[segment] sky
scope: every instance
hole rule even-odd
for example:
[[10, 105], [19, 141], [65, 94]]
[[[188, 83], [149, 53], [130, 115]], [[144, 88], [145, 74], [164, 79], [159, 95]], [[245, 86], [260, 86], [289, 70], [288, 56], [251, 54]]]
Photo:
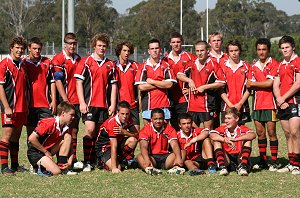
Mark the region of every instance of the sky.
[[[266, 2], [270, 2], [273, 3], [278, 10], [282, 10], [286, 12], [289, 15], [300, 14], [300, 2], [297, 0], [266, 0]], [[142, 1], [140, 0], [112, 0], [113, 4], [112, 6], [120, 13], [122, 14], [126, 13], [126, 9], [132, 7]], [[197, 1], [195, 8], [198, 12], [203, 11], [206, 9], [206, 0], [197, 0], [196, 3]], [[218, 0], [208, 0], [208, 5], [210, 9], [214, 8], [217, 1]], [[183, 4], [184, 2], [184, 0], [183, 0]]]

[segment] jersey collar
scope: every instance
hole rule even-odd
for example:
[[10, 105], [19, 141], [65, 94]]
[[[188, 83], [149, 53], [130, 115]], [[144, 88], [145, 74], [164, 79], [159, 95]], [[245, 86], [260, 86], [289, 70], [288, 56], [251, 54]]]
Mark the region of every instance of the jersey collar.
[[59, 116], [58, 116], [54, 119], [56, 119], [56, 129], [60, 131], [60, 136], [64, 135], [69, 128], [67, 125], [64, 125], [61, 131], [60, 126]]
[[190, 134], [188, 137], [180, 128], [180, 137], [184, 139], [189, 139], [193, 136], [192, 135], [193, 130], [191, 128]]
[[151, 124], [152, 129], [153, 127], [154, 132], [156, 132], [158, 134], [162, 134], [165, 128], [165, 126], [163, 125], [161, 130], [159, 131], [157, 131], [153, 125], [152, 121]]
[[20, 65], [16, 65], [12, 58], [10, 54], [7, 56], [8, 59], [12, 61], [12, 62], [17, 68], [18, 69], [22, 68], [21, 67], [21, 64], [25, 61], [21, 58], [20, 57], [19, 64]]
[[198, 71], [201, 71], [207, 64], [211, 59], [208, 57], [204, 64], [205, 65], [201, 65], [201, 64], [198, 58], [196, 59], [195, 64], [197, 68]]
[[231, 62], [231, 61], [230, 57], [226, 62], [225, 65], [230, 68], [233, 72], [236, 72], [239, 68], [243, 66], [243, 62], [241, 59], [240, 62], [238, 64], [236, 69], [233, 69], [230, 62]]
[[118, 113], [115, 117], [115, 119], [118, 125], [122, 127], [123, 128], [128, 125], [128, 122], [127, 122], [123, 124], [121, 123], [119, 118]]
[[260, 70], [263, 70], [267, 64], [268, 65], [272, 60], [272, 58], [270, 57], [268, 57], [265, 63], [263, 63], [259, 60], [256, 62], [255, 62], [254, 66], [258, 67]]
[[290, 61], [286, 61], [285, 58], [282, 62], [282, 64], [287, 64], [291, 63], [294, 59], [298, 57], [295, 53], [293, 57], [291, 57]]
[[232, 134], [226, 126], [225, 134], [226, 132], [226, 137], [236, 138], [238, 133], [238, 131], [240, 128], [237, 124], [236, 128], [235, 128], [233, 133]]
[[[96, 61], [99, 67], [100, 67], [105, 63], [107, 58], [105, 56], [104, 59], [96, 59], [94, 55], [94, 54], [93, 52], [90, 56]], [[102, 61], [100, 63], [100, 65], [98, 61]]]
[[34, 67], [38, 67], [41, 62], [41, 61], [43, 57], [41, 56], [37, 63], [34, 63], [29, 57], [28, 55], [26, 58], [26, 61], [34, 65], [36, 66]]
[[183, 49], [179, 55], [179, 58], [176, 62], [173, 54], [173, 51], [170, 52], [168, 56], [168, 58], [169, 58], [175, 63], [179, 62], [181, 59], [182, 54], [186, 52], [184, 51]]
[[145, 64], [150, 66], [155, 70], [160, 67], [162, 59], [159, 60], [159, 64], [158, 62], [155, 66], [150, 62], [150, 58], [148, 58], [146, 62], [147, 63]]
[[65, 57], [67, 60], [71, 60], [74, 65], [76, 61], [79, 57], [76, 53], [73, 55], [73, 57], [67, 55], [64, 49], [63, 52], [63, 53]]
[[209, 56], [215, 58], [219, 64], [221, 58], [225, 55], [222, 50], [221, 53], [220, 57], [218, 57], [214, 54], [211, 52], [210, 51]]
[[116, 64], [119, 69], [123, 72], [125, 73], [129, 68], [131, 65], [131, 61], [130, 63], [129, 59], [126, 65], [125, 69], [123, 69], [123, 68], [119, 60], [120, 59], [117, 59]]

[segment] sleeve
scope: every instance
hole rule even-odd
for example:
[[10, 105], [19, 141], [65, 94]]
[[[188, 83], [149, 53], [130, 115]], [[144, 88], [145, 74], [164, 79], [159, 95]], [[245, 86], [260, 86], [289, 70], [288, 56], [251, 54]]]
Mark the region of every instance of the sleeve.
[[148, 133], [147, 132], [147, 124], [139, 133], [139, 141], [142, 140], [146, 140], [148, 143], [150, 140], [150, 138]]
[[63, 64], [64, 60], [57, 55], [58, 56], [53, 57], [53, 58], [51, 62], [51, 63], [53, 66], [54, 79], [57, 80], [64, 80]]
[[241, 134], [244, 135], [248, 133], [253, 133], [254, 131], [247, 127], [248, 126], [242, 125], [240, 126], [241, 130]]
[[168, 136], [168, 140], [169, 144], [172, 140], [177, 140], [178, 139], [177, 136], [176, 130], [172, 127], [168, 125], [167, 129], [169, 130], [167, 132]]
[[144, 84], [148, 83], [146, 82], [147, 78], [147, 70], [145, 66], [145, 64], [144, 66], [143, 64], [139, 66], [136, 74], [135, 81], [135, 85]]
[[215, 133], [223, 137], [224, 137], [224, 133], [223, 132], [222, 133], [223, 129], [222, 127], [219, 127], [213, 130], [210, 130], [209, 134]]
[[115, 138], [118, 136], [113, 132], [113, 128], [118, 125], [115, 124], [117, 123], [112, 122], [106, 122], [102, 128], [104, 128], [108, 134], [109, 138]]
[[173, 71], [170, 67], [167, 67], [164, 71], [164, 80], [166, 81], [170, 81], [174, 83], [177, 83], [176, 77]]
[[81, 59], [77, 66], [75, 71], [74, 76], [77, 79], [75, 80], [80, 80], [84, 81], [85, 79], [84, 73], [85, 73], [86, 68], [85, 64], [86, 66], [87, 59]]
[[35, 131], [35, 132], [38, 136], [42, 136], [46, 134], [51, 134], [56, 131], [56, 126], [55, 122], [53, 123], [54, 122], [49, 122], [49, 120], [47, 119], [42, 119], [44, 120], [40, 120], [37, 127], [36, 127], [34, 131]]
[[6, 81], [6, 69], [7, 71], [6, 63], [6, 59], [5, 59], [1, 61], [0, 64], [0, 84], [4, 84]]
[[109, 68], [111, 68], [109, 72], [108, 79], [108, 83], [111, 84], [117, 83], [119, 78], [118, 73], [116, 69], [116, 68], [115, 64], [111, 62], [113, 65]]
[[216, 79], [215, 82], [218, 82], [225, 83], [225, 81], [226, 83], [224, 74], [219, 64], [215, 62], [213, 62], [214, 67], [214, 71]]
[[181, 139], [180, 135], [181, 137], [180, 132], [178, 132], [177, 135], [178, 142], [181, 150], [185, 149], [184, 148], [184, 143], [185, 142], [181, 141]]

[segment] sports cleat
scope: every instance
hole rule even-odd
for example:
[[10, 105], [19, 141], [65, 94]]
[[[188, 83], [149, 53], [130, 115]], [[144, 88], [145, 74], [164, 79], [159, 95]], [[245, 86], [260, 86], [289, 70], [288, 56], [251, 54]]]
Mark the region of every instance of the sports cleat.
[[282, 168], [277, 170], [277, 172], [282, 173], [288, 172], [292, 171], [293, 167], [291, 164], [290, 164], [286, 165], [286, 166]]
[[272, 162], [269, 167], [269, 171], [274, 172], [278, 170], [280, 166], [281, 165], [275, 162]]
[[202, 175], [206, 173], [202, 170], [198, 169], [193, 169], [188, 171], [188, 175], [193, 176]]
[[69, 169], [64, 169], [66, 170], [61, 170], [62, 174], [67, 175], [77, 175], [78, 173], [73, 171]]
[[3, 169], [2, 168], [1, 173], [5, 176], [15, 176], [15, 174], [13, 170], [8, 167], [7, 167]]
[[161, 169], [157, 169], [153, 167], [146, 167], [145, 170], [146, 173], [150, 175], [162, 175], [162, 170]]
[[73, 165], [73, 169], [75, 170], [79, 169], [83, 169], [84, 167], [84, 166], [83, 162], [79, 161], [75, 162]]
[[237, 171], [238, 175], [243, 176], [248, 176], [247, 167], [245, 164], [240, 164]]
[[183, 175], [185, 171], [185, 169], [177, 166], [174, 166], [174, 167], [168, 170], [167, 173], [167, 174], [172, 175], [174, 174], [179, 175]]
[[298, 166], [293, 166], [292, 171], [291, 169], [291, 174], [294, 175], [299, 175], [300, 174], [300, 170]]
[[26, 173], [30, 171], [23, 166], [19, 166], [15, 168], [10, 169], [15, 172], [19, 172]]
[[254, 165], [253, 165], [252, 169], [255, 170], [264, 170], [269, 168], [269, 167], [266, 162], [260, 162], [258, 163]]
[[216, 168], [215, 164], [211, 164], [208, 166], [208, 170], [210, 174], [213, 174], [217, 172], [216, 169]]
[[223, 167], [225, 168], [221, 168], [219, 175], [222, 176], [227, 176], [229, 173], [227, 169], [228, 168]]
[[83, 168], [83, 172], [91, 172], [93, 168], [91, 164], [87, 163], [88, 164], [85, 164]]

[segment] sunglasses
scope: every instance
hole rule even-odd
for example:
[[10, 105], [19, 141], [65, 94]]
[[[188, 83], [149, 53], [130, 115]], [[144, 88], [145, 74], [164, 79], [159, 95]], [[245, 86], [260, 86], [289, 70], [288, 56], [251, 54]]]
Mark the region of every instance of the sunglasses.
[[72, 45], [77, 45], [77, 42], [65, 42], [65, 44]]

